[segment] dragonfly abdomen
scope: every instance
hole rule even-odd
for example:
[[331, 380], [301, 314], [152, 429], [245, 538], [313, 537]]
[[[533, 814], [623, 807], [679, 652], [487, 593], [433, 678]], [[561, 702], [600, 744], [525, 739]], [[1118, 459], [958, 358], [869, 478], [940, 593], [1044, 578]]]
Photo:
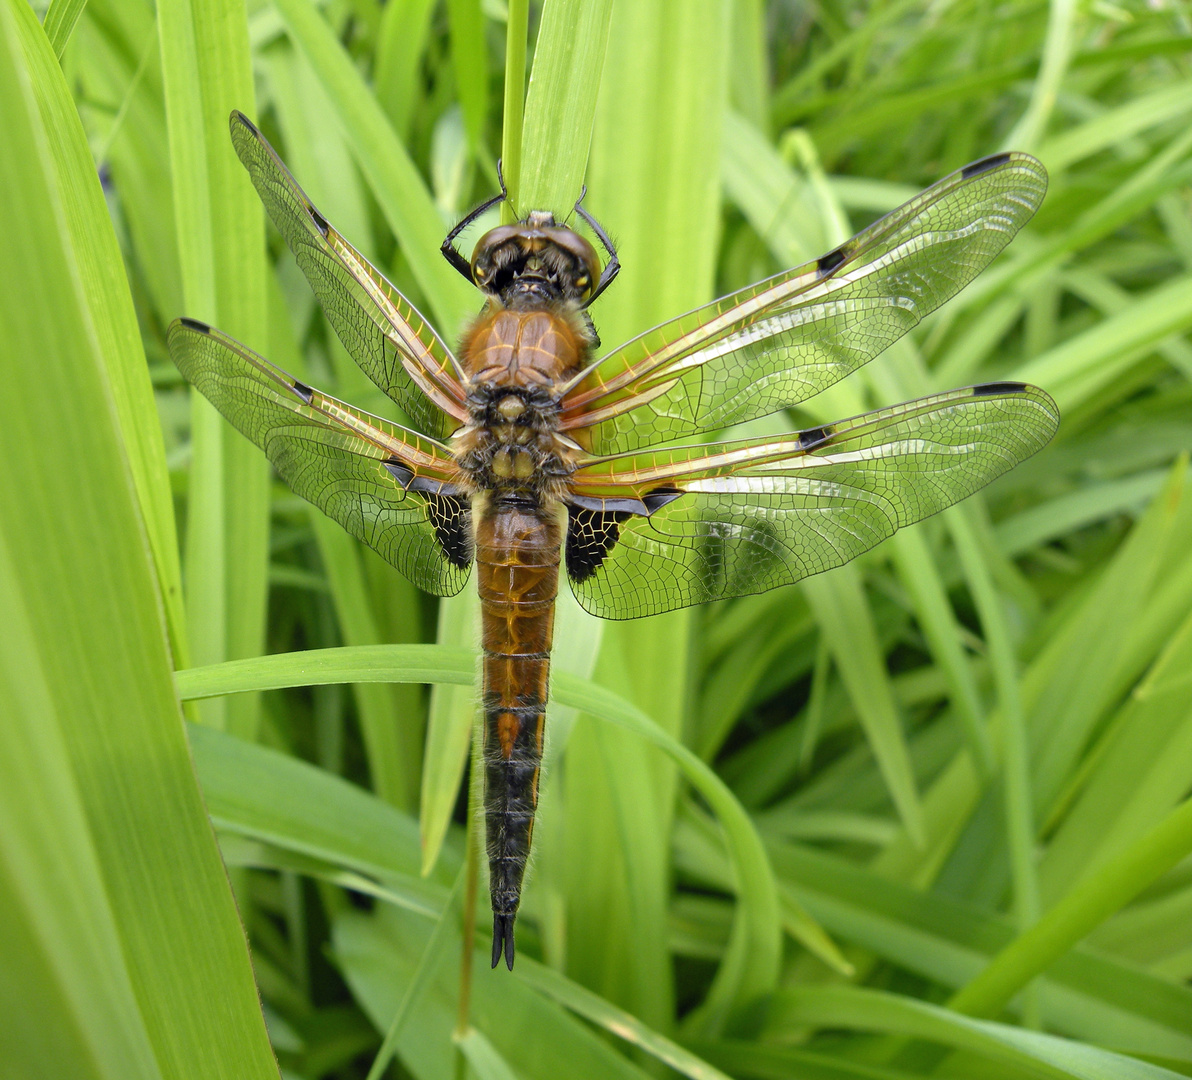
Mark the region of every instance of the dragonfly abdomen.
[[510, 969], [515, 955], [513, 929], [532, 838], [548, 691], [549, 665], [562, 536], [558, 521], [551, 511], [525, 498], [495, 495], [480, 513], [476, 531], [476, 557], [482, 616], [485, 803], [487, 845], [494, 926], [492, 966], [496, 966], [503, 952]]

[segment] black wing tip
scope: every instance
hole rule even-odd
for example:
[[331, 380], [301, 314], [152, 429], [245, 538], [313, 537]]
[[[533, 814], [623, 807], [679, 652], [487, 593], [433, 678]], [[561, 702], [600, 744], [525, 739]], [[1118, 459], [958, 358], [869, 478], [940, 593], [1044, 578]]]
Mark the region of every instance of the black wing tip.
[[229, 116], [229, 128], [234, 131], [238, 125], [245, 127], [254, 135], [260, 135], [259, 130], [253, 122], [247, 115], [238, 109], [233, 109]]
[[310, 215], [316, 226], [326, 238], [331, 228], [330, 224], [316, 208], [312, 204], [308, 204], [307, 208]]
[[981, 384], [971, 388], [973, 396], [989, 396], [1003, 394], [1023, 393], [1029, 389], [1028, 384], [1012, 381], [1000, 381]]
[[1014, 153], [1008, 152], [1002, 152], [982, 158], [963, 167], [961, 173], [963, 179], [968, 179], [999, 167], [1012, 159]]
[[212, 328], [210, 325], [190, 317], [182, 316], [176, 320], [179, 325], [196, 332], [204, 334], [211, 334]]
[[296, 379], [292, 381], [291, 387], [293, 390], [305, 404], [310, 405], [313, 399], [313, 388]]
[[495, 970], [504, 952], [507, 968], [512, 972], [514, 965], [515, 948], [514, 941], [514, 930], [515, 914], [510, 913], [506, 914], [494, 912], [493, 943], [492, 948], [491, 967]]

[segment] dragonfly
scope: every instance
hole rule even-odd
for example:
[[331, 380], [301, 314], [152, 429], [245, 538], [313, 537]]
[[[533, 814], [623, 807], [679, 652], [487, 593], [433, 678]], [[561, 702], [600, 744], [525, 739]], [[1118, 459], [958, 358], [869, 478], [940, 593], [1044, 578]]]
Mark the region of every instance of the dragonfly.
[[983, 158], [949, 175], [821, 257], [685, 313], [602, 355], [590, 308], [621, 269], [613, 242], [578, 200], [574, 209], [605, 250], [603, 259], [584, 236], [542, 209], [484, 233], [469, 260], [455, 247], [462, 230], [507, 196], [505, 186], [447, 233], [442, 253], [483, 295], [483, 307], [453, 352], [432, 325], [313, 205], [256, 126], [238, 110], [229, 118], [233, 147], [348, 353], [409, 421], [404, 426], [364, 412], [296, 379], [221, 331], [191, 318], [175, 319], [168, 331], [168, 350], [182, 373], [239, 431], [262, 448], [284, 481], [428, 593], [443, 597], [460, 593], [476, 566], [481, 615], [484, 803], [493, 924], [492, 965], [515, 962], [514, 932], [537, 806], [556, 598], [561, 575], [584, 610], [607, 619], [630, 619], [773, 589], [844, 564], [908, 525], [960, 501], [1042, 448], [1057, 430], [1059, 410], [1043, 389], [1003, 380], [958, 389], [788, 434], [707, 442], [689, 441], [799, 404], [861, 367], [965, 286], [998, 255], [1041, 204], [1048, 177], [1040, 162], [1013, 151]]

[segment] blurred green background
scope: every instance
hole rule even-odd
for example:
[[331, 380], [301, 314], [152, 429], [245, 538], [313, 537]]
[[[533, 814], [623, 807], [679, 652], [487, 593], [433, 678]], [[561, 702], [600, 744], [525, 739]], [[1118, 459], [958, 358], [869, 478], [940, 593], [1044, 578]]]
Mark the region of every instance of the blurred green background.
[[[8, 236], [0, 277], [0, 1078], [268, 1077], [304, 1078], [714, 1077], [879, 1080], [1192, 1076], [1192, 551], [1192, 346], [1192, 10], [1184, 2], [737, 0], [274, 0], [90, 0], [0, 0], [0, 191]], [[618, 240], [624, 272], [592, 313], [608, 347], [696, 304], [817, 255], [954, 168], [1003, 148], [1034, 152], [1052, 175], [1043, 210], [985, 275], [861, 373], [776, 423], [791, 430], [952, 386], [1010, 377], [1038, 383], [1065, 414], [1055, 443], [984, 492], [837, 571], [773, 593], [636, 622], [604, 624], [561, 602], [546, 771], [513, 973], [489, 970], [485, 889], [470, 990], [461, 975], [468, 748], [474, 709], [474, 600], [427, 598], [272, 478], [265, 460], [185, 385], [165, 354], [164, 329], [180, 313], [213, 322], [292, 372], [372, 412], [392, 412], [335, 340], [230, 147], [226, 118], [233, 107], [255, 118], [322, 212], [452, 339], [480, 301], [436, 251], [450, 224], [494, 189], [502, 154], [516, 207], [567, 211], [586, 181], [589, 208]]]

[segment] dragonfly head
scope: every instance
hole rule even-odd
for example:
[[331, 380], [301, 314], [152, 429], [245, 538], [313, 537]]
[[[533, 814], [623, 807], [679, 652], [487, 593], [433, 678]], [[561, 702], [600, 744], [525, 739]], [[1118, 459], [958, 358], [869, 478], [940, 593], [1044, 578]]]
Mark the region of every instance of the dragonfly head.
[[498, 298], [508, 307], [538, 306], [549, 301], [573, 301], [582, 305], [591, 297], [599, 281], [601, 270], [600, 260], [591, 244], [572, 229], [556, 223], [551, 212], [533, 211], [521, 222], [492, 229], [478, 240], [471, 262], [472, 277], [476, 285], [487, 293]]

